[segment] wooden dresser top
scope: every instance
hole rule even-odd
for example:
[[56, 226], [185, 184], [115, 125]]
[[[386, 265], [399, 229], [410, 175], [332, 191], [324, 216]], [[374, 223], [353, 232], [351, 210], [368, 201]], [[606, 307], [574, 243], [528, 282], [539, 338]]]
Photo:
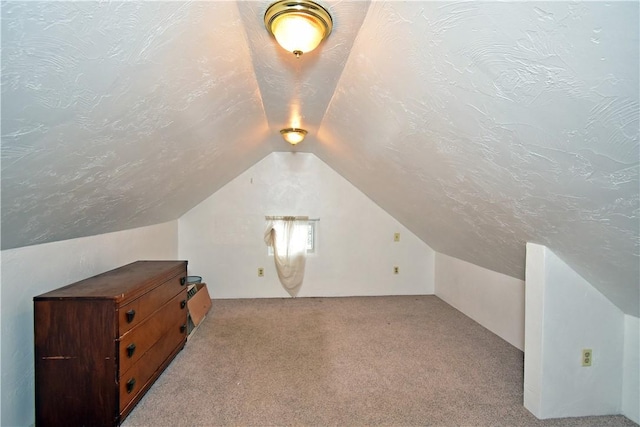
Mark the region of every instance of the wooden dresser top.
[[126, 299], [134, 298], [145, 293], [152, 287], [180, 274], [186, 274], [187, 261], [137, 261], [132, 263], [49, 292], [34, 297], [34, 301], [71, 298], [104, 299], [112, 299], [116, 303]]

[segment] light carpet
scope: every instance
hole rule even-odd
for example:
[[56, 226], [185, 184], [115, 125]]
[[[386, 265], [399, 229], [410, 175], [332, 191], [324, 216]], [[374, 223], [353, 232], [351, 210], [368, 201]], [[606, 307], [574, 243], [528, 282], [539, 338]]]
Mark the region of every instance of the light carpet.
[[394, 296], [385, 297], [214, 300], [212, 310], [181, 352], [124, 422], [124, 426], [146, 425], [151, 426], [636, 426], [624, 416], [590, 417], [538, 420], [523, 407], [523, 353], [435, 296]]

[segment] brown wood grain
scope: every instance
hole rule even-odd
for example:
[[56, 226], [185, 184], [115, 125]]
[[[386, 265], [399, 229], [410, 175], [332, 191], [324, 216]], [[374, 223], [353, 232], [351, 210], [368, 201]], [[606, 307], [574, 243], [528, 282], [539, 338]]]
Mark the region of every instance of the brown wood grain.
[[[187, 261], [139, 261], [125, 266], [47, 293], [34, 298], [35, 356], [35, 396], [36, 426], [106, 426], [119, 424], [186, 342], [186, 331], [180, 328], [187, 322], [187, 311], [182, 301], [186, 301], [186, 286], [181, 286], [181, 279], [186, 278]], [[122, 327], [124, 307], [139, 307], [141, 315], [133, 324]], [[127, 393], [120, 378], [133, 369], [140, 380], [135, 389]], [[134, 338], [137, 346], [134, 358], [127, 358], [125, 340]], [[122, 390], [128, 395], [122, 397]]]
[[[181, 278], [184, 276], [177, 276], [154, 288], [140, 297], [119, 307], [119, 331], [121, 336], [131, 329], [144, 321], [156, 310], [174, 296], [180, 293], [185, 293], [186, 299], [186, 285], [181, 285]], [[132, 322], [128, 322], [127, 313], [132, 310], [135, 312]]]
[[115, 300], [118, 304], [123, 304], [144, 294], [159, 283], [163, 283], [182, 272], [186, 278], [186, 274], [183, 270], [187, 261], [137, 261], [132, 263], [52, 291], [38, 296], [37, 299], [76, 298], [106, 298]]
[[[120, 375], [123, 375], [132, 366], [159, 340], [177, 325], [179, 326], [186, 323], [187, 319], [187, 308], [181, 304], [186, 300], [186, 289], [159, 308], [156, 312], [137, 327], [128, 332], [119, 339], [119, 355]], [[135, 349], [130, 358], [127, 348], [131, 345], [135, 345]]]

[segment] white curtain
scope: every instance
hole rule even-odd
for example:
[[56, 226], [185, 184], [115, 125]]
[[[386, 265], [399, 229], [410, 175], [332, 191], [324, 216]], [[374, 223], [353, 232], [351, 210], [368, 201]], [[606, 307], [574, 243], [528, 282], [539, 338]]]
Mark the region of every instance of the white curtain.
[[308, 230], [308, 217], [283, 217], [283, 219], [277, 219], [269, 221], [264, 237], [265, 243], [273, 249], [275, 265], [279, 279], [284, 288], [292, 297], [296, 296], [303, 282], [306, 259], [306, 254]]

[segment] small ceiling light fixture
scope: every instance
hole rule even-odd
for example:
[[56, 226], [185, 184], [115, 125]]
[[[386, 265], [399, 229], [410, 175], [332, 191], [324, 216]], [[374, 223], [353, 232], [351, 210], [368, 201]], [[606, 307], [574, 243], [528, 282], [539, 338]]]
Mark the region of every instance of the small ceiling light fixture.
[[292, 145], [295, 145], [303, 141], [307, 133], [307, 131], [303, 129], [295, 128], [287, 128], [280, 131], [280, 132], [284, 139], [286, 141]]
[[308, 0], [282, 0], [271, 4], [264, 14], [264, 21], [267, 29], [276, 39], [281, 46], [298, 57], [304, 53], [314, 50], [331, 32], [333, 24], [331, 16], [327, 10], [315, 2]]

